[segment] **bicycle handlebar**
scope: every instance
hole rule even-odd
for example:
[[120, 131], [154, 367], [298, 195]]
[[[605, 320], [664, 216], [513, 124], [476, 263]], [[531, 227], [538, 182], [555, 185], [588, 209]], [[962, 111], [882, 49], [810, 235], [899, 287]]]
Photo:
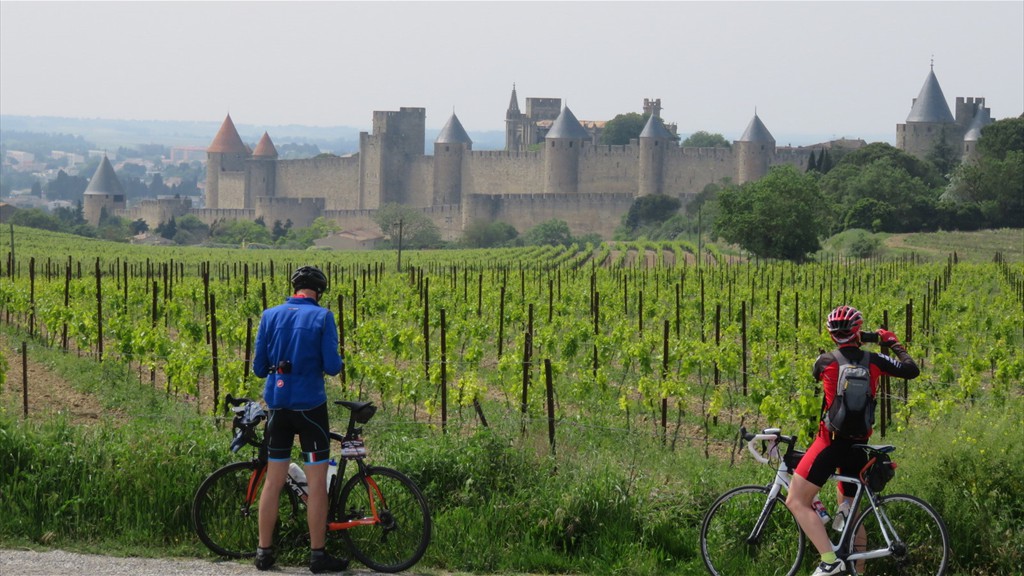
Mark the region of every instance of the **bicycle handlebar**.
[[760, 441], [773, 443], [771, 447], [766, 446], [762, 449], [766, 452], [776, 447], [779, 442], [783, 443], [787, 445], [787, 452], [792, 450], [797, 438], [796, 436], [786, 436], [781, 434], [781, 429], [777, 428], [767, 428], [758, 433], [749, 433], [744, 427], [739, 431], [743, 440], [747, 441], [747, 449], [758, 462], [764, 464], [770, 464], [770, 459], [758, 452], [754, 445], [755, 442]]

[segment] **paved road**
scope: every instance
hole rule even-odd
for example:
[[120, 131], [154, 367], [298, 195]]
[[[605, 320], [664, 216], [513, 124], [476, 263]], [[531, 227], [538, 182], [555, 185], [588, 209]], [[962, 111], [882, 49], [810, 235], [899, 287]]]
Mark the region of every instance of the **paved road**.
[[[251, 563], [238, 561], [215, 561], [196, 559], [174, 559], [128, 558], [82, 554], [56, 550], [41, 552], [22, 550], [5, 549], [0, 551], [0, 576], [66, 576], [70, 574], [80, 574], [90, 576], [229, 576], [240, 575], [253, 576], [260, 574]], [[269, 575], [296, 574], [310, 575], [309, 569], [303, 566], [276, 567]], [[345, 573], [364, 575], [380, 574], [359, 567]]]

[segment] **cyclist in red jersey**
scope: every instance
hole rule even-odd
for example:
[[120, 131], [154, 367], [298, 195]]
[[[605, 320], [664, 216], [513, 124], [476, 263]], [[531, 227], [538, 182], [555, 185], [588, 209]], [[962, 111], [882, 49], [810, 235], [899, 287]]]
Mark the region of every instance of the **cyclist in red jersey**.
[[[824, 417], [836, 396], [839, 363], [831, 352], [825, 352], [817, 358], [812, 371], [814, 377], [822, 382], [824, 394], [823, 413], [816, 438], [798, 465], [792, 479], [786, 503], [801, 527], [821, 556], [821, 562], [811, 576], [829, 576], [848, 573], [844, 561], [836, 557], [824, 525], [811, 504], [820, 489], [837, 469], [842, 474], [855, 477], [866, 463], [866, 455], [862, 450], [853, 448], [854, 444], [866, 442], [872, 431], [863, 438], [849, 439], [836, 437], [825, 424]], [[865, 354], [869, 354], [870, 383], [871, 395], [876, 396], [878, 377], [884, 374], [901, 378], [912, 379], [920, 374], [919, 368], [894, 333], [884, 329], [878, 330], [879, 342], [890, 349], [896, 358], [861, 350], [861, 329], [864, 318], [856, 308], [844, 305], [836, 308], [828, 315], [827, 328], [840, 353], [851, 363], [859, 363]], [[855, 486], [841, 486], [839, 502], [847, 501], [851, 504]], [[865, 538], [862, 527], [856, 537], [858, 542], [863, 542]]]

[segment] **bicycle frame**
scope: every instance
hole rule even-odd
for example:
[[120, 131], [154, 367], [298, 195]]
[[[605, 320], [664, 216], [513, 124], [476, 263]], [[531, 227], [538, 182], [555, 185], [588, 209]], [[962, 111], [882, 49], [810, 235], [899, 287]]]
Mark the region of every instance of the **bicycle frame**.
[[[858, 478], [835, 473], [831, 476], [831, 480], [857, 485], [851, 508], [851, 517], [847, 521], [840, 535], [838, 543], [830, 541], [833, 549], [839, 556], [851, 562], [886, 557], [893, 553], [894, 544], [900, 540], [895, 528], [882, 509], [877, 506], [877, 495]], [[792, 473], [786, 456], [792, 452], [796, 437], [781, 436], [781, 429], [771, 428], [752, 436], [747, 443], [747, 449], [757, 461], [763, 464], [771, 464], [774, 458], [779, 462], [774, 479], [769, 490], [767, 500], [753, 529], [747, 540], [751, 543], [757, 542], [779, 495], [784, 491], [788, 491]], [[854, 524], [852, 520], [865, 496], [868, 507], [878, 520], [882, 535], [887, 547], [869, 551], [844, 554], [855, 535], [852, 528]], [[768, 456], [761, 455], [754, 446], [755, 441], [770, 442], [767, 452]], [[779, 442], [787, 445], [786, 455], [779, 455]], [[862, 514], [870, 513], [867, 509]]]
[[[253, 429], [258, 422], [253, 422], [239, 437], [247, 444], [257, 448], [258, 452], [254, 460], [260, 464], [253, 470], [246, 489], [245, 512], [254, 505], [258, 505], [258, 497], [267, 473], [268, 461], [267, 447], [265, 437], [257, 439], [252, 433]], [[366, 482], [372, 516], [341, 522], [328, 522], [327, 531], [345, 530], [360, 526], [367, 526], [379, 524], [381, 520], [377, 510], [379, 501], [386, 509], [386, 502], [381, 491], [372, 477], [366, 473], [366, 465], [361, 458], [351, 458], [356, 461], [360, 473]], [[339, 505], [342, 480], [345, 476], [346, 463], [350, 458], [342, 457], [338, 465], [336, 480], [332, 486], [328, 487], [331, 492], [328, 497], [330, 511], [336, 510]], [[350, 417], [345, 436], [332, 432], [330, 434], [331, 438], [340, 442], [359, 438], [362, 430], [355, 426], [354, 412]], [[297, 498], [305, 503], [306, 496], [302, 490], [288, 475], [285, 482], [285, 487], [294, 493]], [[228, 401], [232, 403], [244, 401], [247, 399], [234, 399], [229, 396]]]

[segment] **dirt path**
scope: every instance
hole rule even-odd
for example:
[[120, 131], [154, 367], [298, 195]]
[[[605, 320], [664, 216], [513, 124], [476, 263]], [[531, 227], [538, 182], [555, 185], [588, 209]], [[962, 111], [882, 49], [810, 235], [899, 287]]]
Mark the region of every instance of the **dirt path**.
[[[60, 413], [67, 414], [74, 424], [83, 424], [96, 421], [104, 410], [98, 400], [91, 395], [75, 390], [68, 381], [44, 364], [33, 359], [31, 354], [32, 346], [28, 345], [27, 369], [28, 415], [31, 419], [43, 418]], [[11, 411], [22, 414], [24, 409], [24, 375], [21, 341], [10, 338], [6, 335], [0, 333], [0, 351], [7, 363], [6, 381], [0, 392], [0, 405]]]

